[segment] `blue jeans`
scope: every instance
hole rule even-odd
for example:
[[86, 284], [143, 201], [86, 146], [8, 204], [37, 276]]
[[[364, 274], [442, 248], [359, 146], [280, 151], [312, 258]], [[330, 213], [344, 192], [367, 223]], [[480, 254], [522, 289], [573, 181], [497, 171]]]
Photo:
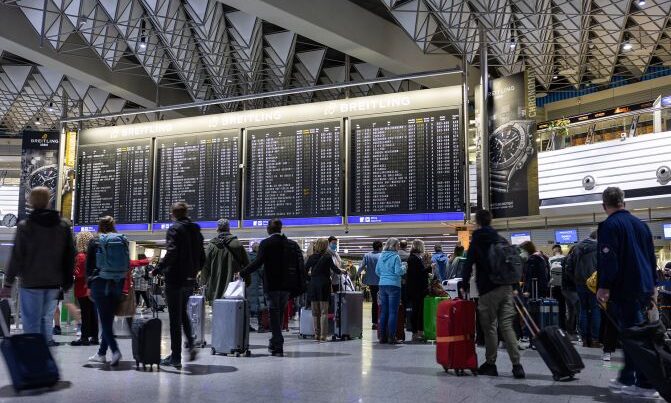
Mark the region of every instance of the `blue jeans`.
[[388, 340], [389, 337], [395, 337], [398, 317], [398, 310], [400, 302], [401, 292], [401, 287], [382, 285], [379, 288], [378, 298], [381, 311], [379, 328], [381, 340]]
[[106, 355], [108, 345], [113, 353], [119, 350], [114, 334], [113, 327], [115, 312], [119, 303], [123, 288], [124, 280], [106, 280], [97, 278], [91, 281], [90, 285], [91, 297], [93, 298], [100, 321], [101, 327], [101, 342], [98, 354], [103, 356]]
[[577, 285], [576, 289], [579, 297], [580, 305], [580, 317], [579, 324], [580, 332], [584, 342], [599, 341], [601, 318], [601, 314], [595, 294], [590, 291], [586, 286]]
[[[645, 317], [646, 304], [644, 301], [649, 299], [649, 297], [642, 301], [609, 302], [609, 313], [614, 314], [614, 319], [618, 321], [621, 329], [625, 329], [639, 324], [643, 322]], [[625, 364], [620, 373], [618, 379], [619, 382], [626, 385], [635, 385], [642, 388], [652, 388], [642, 372], [636, 371], [634, 363], [630, 355], [625, 348], [624, 353]]]
[[59, 289], [42, 289], [20, 288], [19, 294], [20, 302], [20, 306], [23, 324], [23, 333], [42, 333], [47, 341], [53, 340], [53, 335], [52, 326], [54, 313], [58, 303]]

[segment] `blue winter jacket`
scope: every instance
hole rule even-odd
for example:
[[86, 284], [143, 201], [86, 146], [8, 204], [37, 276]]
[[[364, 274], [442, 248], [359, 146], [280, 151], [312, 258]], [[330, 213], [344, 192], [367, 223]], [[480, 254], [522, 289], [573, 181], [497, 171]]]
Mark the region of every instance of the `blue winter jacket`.
[[401, 259], [397, 251], [383, 251], [378, 260], [375, 271], [380, 278], [379, 283], [380, 286], [392, 286], [401, 287], [401, 278], [405, 273], [406, 270], [401, 263]]
[[653, 294], [656, 280], [656, 260], [653, 239], [650, 231], [647, 225], [626, 210], [621, 210], [612, 214], [603, 222], [599, 224], [597, 240], [597, 260], [598, 282], [599, 288], [609, 289], [611, 299], [617, 301], [628, 301], [645, 299]]

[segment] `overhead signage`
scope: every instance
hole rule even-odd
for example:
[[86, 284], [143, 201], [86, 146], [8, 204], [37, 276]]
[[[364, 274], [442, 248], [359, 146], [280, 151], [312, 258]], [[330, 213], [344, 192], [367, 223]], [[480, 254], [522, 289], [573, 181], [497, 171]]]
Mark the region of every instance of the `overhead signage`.
[[[646, 101], [646, 102], [621, 106], [615, 108], [594, 112], [562, 118], [561, 120], [568, 120], [572, 124], [599, 118], [608, 117], [643, 109], [652, 108], [654, 101]], [[538, 130], [548, 129], [551, 123], [559, 121], [557, 120], [552, 120], [538, 123]], [[664, 98], [662, 98], [662, 104], [664, 107]]]
[[578, 242], [578, 236], [577, 229], [569, 229], [565, 230], [555, 230], [555, 243], [560, 244], [572, 244]]
[[671, 224], [663, 224], [664, 239], [671, 240]]
[[519, 245], [523, 243], [524, 242], [531, 241], [531, 236], [530, 232], [520, 232], [516, 233], [511, 233], [510, 237], [511, 239], [511, 244], [515, 245]]

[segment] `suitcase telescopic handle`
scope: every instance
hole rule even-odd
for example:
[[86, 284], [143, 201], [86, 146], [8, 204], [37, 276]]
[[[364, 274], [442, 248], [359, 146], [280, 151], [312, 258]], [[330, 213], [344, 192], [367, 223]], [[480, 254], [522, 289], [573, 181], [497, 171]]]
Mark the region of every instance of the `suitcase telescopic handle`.
[[534, 337], [540, 332], [540, 329], [535, 322], [524, 305], [522, 301], [519, 296], [514, 296], [514, 304], [516, 309], [531, 332]]
[[[4, 317], [0, 317], [0, 327], [2, 331], [3, 336], [6, 337], [10, 337], [10, 331]], [[0, 299], [0, 301], [3, 301], [3, 299]], [[7, 300], [8, 302], [10, 301], [8, 300]]]

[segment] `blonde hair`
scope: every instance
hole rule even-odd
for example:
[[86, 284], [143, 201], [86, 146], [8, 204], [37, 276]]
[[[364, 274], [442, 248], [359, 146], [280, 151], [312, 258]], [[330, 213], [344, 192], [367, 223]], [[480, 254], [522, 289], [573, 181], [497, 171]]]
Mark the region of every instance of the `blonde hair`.
[[90, 242], [94, 237], [94, 235], [92, 232], [85, 231], [78, 233], [76, 236], [76, 246], [77, 252], [82, 253], [86, 253]]
[[329, 243], [328, 239], [324, 238], [318, 238], [313, 244], [313, 249], [315, 254], [321, 254], [323, 253], [327, 250]]

